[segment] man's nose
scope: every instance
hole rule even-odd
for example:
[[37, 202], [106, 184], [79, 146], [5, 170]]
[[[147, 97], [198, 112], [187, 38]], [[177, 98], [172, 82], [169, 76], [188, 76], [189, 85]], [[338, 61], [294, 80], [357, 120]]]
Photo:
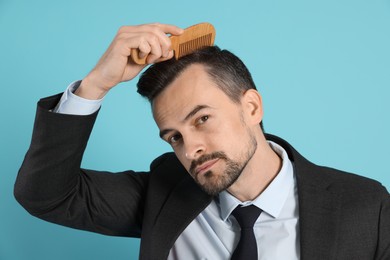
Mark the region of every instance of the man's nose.
[[205, 153], [206, 149], [205, 145], [204, 144], [201, 140], [200, 138], [190, 137], [189, 136], [188, 140], [185, 140], [185, 157], [189, 160], [193, 160], [198, 158], [203, 154]]

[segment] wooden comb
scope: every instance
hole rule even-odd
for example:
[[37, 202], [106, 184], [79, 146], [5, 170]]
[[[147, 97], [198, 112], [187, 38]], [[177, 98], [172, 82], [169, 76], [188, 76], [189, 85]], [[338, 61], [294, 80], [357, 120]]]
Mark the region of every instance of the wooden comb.
[[[211, 46], [214, 44], [215, 34], [216, 34], [215, 29], [213, 25], [209, 23], [200, 23], [186, 28], [182, 34], [178, 36], [170, 36], [172, 50], [174, 50], [174, 56], [176, 60], [186, 55], [191, 53], [196, 50], [200, 49], [207, 46]], [[138, 55], [139, 51], [138, 49], [132, 49], [131, 54], [132, 60], [137, 64], [144, 65], [148, 56], [140, 59]]]

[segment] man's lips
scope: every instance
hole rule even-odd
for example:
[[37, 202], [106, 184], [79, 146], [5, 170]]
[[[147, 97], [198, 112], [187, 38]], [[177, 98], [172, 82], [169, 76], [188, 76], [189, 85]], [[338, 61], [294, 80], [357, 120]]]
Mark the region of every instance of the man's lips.
[[195, 168], [195, 174], [196, 176], [201, 173], [203, 173], [209, 170], [220, 158], [218, 158], [211, 160], [207, 161], [204, 163], [200, 165]]

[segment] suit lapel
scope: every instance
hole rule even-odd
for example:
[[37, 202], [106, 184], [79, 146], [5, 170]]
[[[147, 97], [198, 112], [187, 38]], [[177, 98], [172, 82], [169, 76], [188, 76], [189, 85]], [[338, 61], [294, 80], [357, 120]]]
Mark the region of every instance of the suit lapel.
[[282, 146], [286, 151], [293, 164], [295, 173], [297, 180], [299, 208], [300, 254], [302, 260], [313, 259], [333, 259], [336, 254], [340, 208], [340, 195], [331, 191], [332, 182], [326, 173], [319, 174], [322, 168], [311, 163], [302, 156], [288, 143], [279, 137], [266, 134], [267, 140], [271, 140]]
[[179, 183], [171, 193], [157, 219], [153, 229], [152, 239], [154, 243], [158, 243], [154, 246], [151, 247], [157, 250], [152, 253], [152, 259], [166, 259], [170, 250], [177, 238], [192, 221], [197, 216], [210, 204], [212, 197], [203, 192], [190, 176], [187, 177]]
[[295, 161], [295, 170], [297, 178], [298, 191], [300, 227], [300, 239], [301, 259], [319, 259], [320, 255], [322, 259], [334, 259], [338, 234], [339, 215], [340, 199], [338, 194], [333, 193], [329, 190], [331, 183], [321, 182], [321, 175], [317, 174], [319, 169], [306, 161], [299, 159]]

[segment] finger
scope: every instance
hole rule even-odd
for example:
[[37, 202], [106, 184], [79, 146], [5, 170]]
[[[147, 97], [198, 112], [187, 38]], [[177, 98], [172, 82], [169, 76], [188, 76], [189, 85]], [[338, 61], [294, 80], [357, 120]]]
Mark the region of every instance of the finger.
[[138, 47], [139, 51], [138, 55], [140, 59], [142, 59], [146, 57], [151, 51], [151, 47], [149, 43], [146, 41], [142, 41]]
[[[170, 32], [173, 34], [181, 33], [182, 29], [178, 27], [173, 25], [159, 24], [148, 24], [150, 25], [132, 26], [125, 26], [120, 28], [116, 37], [117, 40], [121, 42], [127, 42], [126, 47], [128, 55], [131, 49], [139, 49], [138, 56], [141, 60], [147, 56], [148, 56], [147, 63], [152, 63], [158, 59], [163, 58], [171, 58], [170, 54], [171, 46], [171, 41], [165, 32]], [[123, 53], [124, 55], [127, 53]]]
[[183, 29], [179, 27], [174, 25], [168, 24], [155, 23], [154, 25], [160, 28], [164, 33], [174, 35], [179, 35], [183, 33], [184, 31]]
[[167, 58], [171, 49], [171, 41], [167, 34], [175, 35], [179, 35], [183, 33], [185, 31], [182, 29], [174, 25], [166, 24], [154, 23], [150, 29], [155, 34], [159, 37], [161, 45], [162, 53], [162, 57]]
[[162, 24], [157, 23], [153, 24], [142, 25], [136, 30], [144, 30], [158, 36], [160, 43], [163, 57], [168, 57], [169, 53], [171, 49], [171, 41], [167, 34], [168, 33], [172, 35], [178, 35], [182, 34], [184, 30], [176, 26], [167, 24]]
[[149, 34], [147, 38], [149, 44], [151, 48], [150, 54], [150, 56], [154, 58], [150, 61], [152, 62], [156, 59], [162, 57], [163, 53], [161, 45], [162, 45], [161, 41], [160, 41], [159, 37], [153, 34]]
[[149, 64], [155, 63], [157, 60], [161, 58], [161, 56], [158, 56], [153, 54], [149, 54], [146, 60], [146, 63]]
[[153, 63], [153, 61], [161, 57], [162, 55], [161, 45], [159, 39], [156, 35], [152, 34], [146, 34], [144, 33], [138, 40], [140, 41], [138, 46], [135, 48], [139, 48], [139, 52], [138, 57], [142, 59], [147, 56], [148, 56], [148, 60], [147, 58], [148, 63]]
[[[171, 51], [171, 41], [169, 37], [163, 31], [156, 27], [155, 27], [153, 31], [151, 33], [157, 37], [160, 45], [161, 55], [163, 57], [167, 57], [169, 54], [170, 49]], [[156, 52], [155, 54], [157, 54]]]
[[147, 56], [152, 54], [158, 58], [162, 56], [161, 46], [158, 38], [156, 35], [149, 33], [123, 33], [117, 37], [117, 49], [121, 50], [122, 55], [127, 56], [136, 54], [131, 52], [132, 49], [138, 49], [137, 54], [138, 58], [141, 59], [145, 58]]
[[159, 30], [154, 29], [154, 33], [159, 37], [161, 45], [162, 56], [164, 60], [172, 58], [172, 56], [169, 56], [171, 51], [172, 47], [171, 39], [169, 38], [167, 34], [175, 35], [179, 35], [183, 33], [185, 31], [179, 27], [174, 25], [168, 24], [154, 23], [156, 24], [152, 24]]
[[156, 27], [160, 29], [163, 33], [168, 34], [175, 35], [179, 35], [183, 33], [184, 31], [183, 29], [177, 26], [169, 24], [155, 23], [151, 23], [153, 24], [144, 24], [133, 26], [122, 26], [118, 31], [118, 35], [119, 33], [140, 32], [152, 32]]
[[174, 25], [166, 24], [155, 23], [153, 24], [146, 24], [135, 26], [124, 26], [119, 29], [118, 34], [129, 33], [147, 33], [145, 32], [151, 33], [157, 36], [159, 39], [161, 47], [162, 55], [163, 57], [167, 57], [171, 48], [171, 42], [167, 34], [175, 35], [179, 35], [183, 33], [184, 30]]
[[172, 59], [174, 55], [174, 51], [172, 50], [170, 50], [167, 57], [163, 57], [159, 58], [158, 59], [154, 61], [154, 63], [158, 63], [164, 61]]

